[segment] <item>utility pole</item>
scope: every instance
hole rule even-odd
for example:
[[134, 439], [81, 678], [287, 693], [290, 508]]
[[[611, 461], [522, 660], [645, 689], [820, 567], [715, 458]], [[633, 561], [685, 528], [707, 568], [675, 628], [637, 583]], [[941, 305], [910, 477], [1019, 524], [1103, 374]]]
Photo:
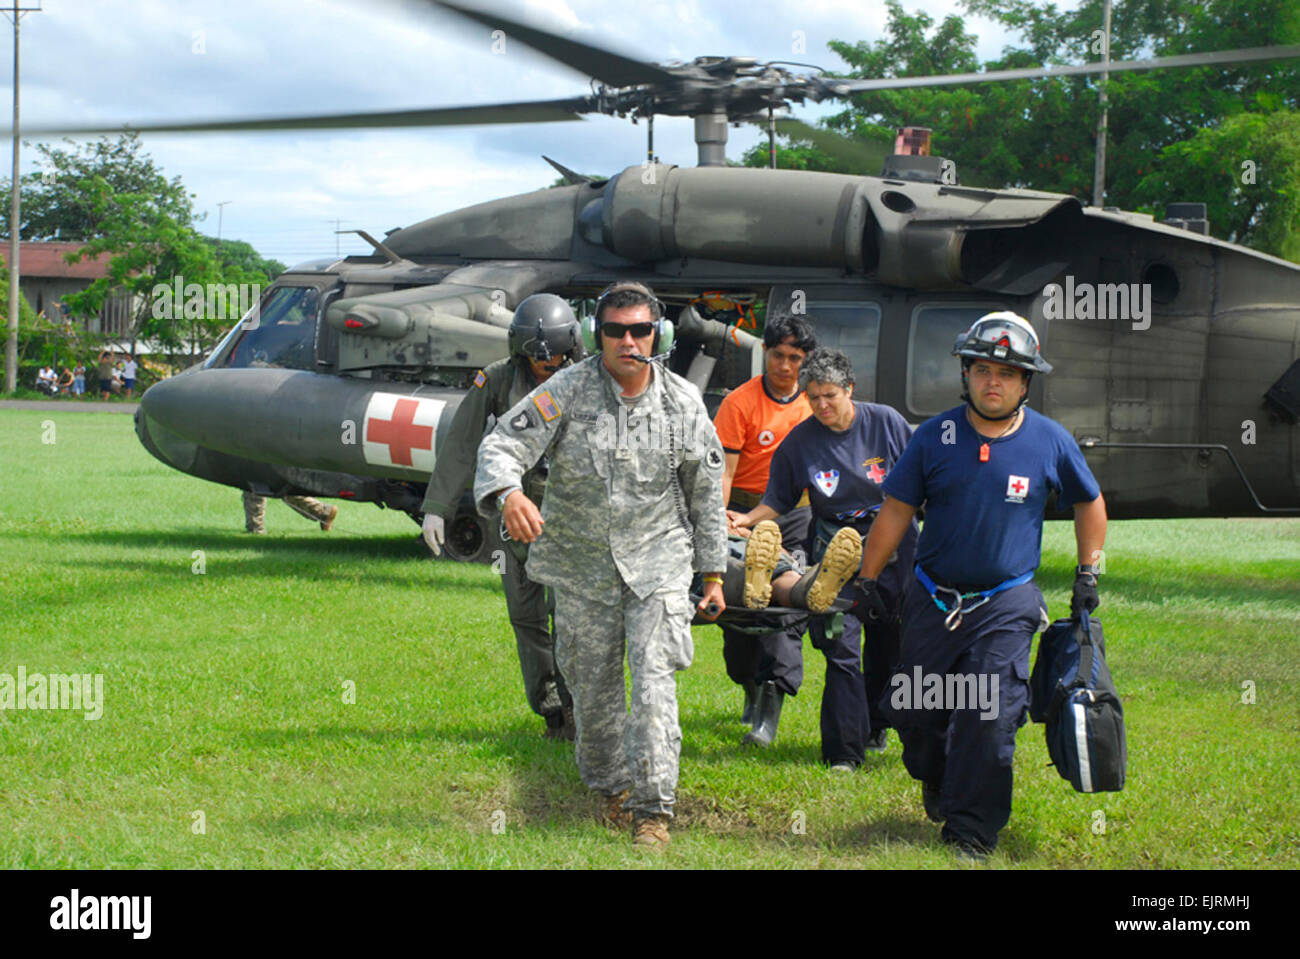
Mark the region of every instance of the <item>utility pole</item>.
[[5, 356], [5, 391], [12, 393], [17, 389], [17, 342], [19, 325], [20, 269], [19, 257], [20, 237], [20, 94], [19, 90], [20, 68], [20, 19], [25, 12], [40, 12], [39, 0], [35, 6], [21, 7], [18, 0], [12, 0], [12, 7], [4, 12], [12, 20], [14, 39], [13, 70], [13, 115], [12, 174], [11, 187], [8, 328]]
[[[1110, 71], [1104, 70], [1101, 75], [1100, 96], [1100, 115], [1098, 120], [1094, 178], [1094, 206], [1100, 208], [1104, 206], [1106, 149], [1108, 126], [1108, 112], [1106, 88]], [[1104, 0], [1104, 40], [1103, 59], [1107, 65], [1110, 61], [1111, 9], [1111, 0]]]
[[232, 201], [222, 201], [217, 203], [219, 210], [218, 245], [219, 247], [221, 246], [222, 230], [222, 221], [224, 210], [224, 206], [234, 202]]

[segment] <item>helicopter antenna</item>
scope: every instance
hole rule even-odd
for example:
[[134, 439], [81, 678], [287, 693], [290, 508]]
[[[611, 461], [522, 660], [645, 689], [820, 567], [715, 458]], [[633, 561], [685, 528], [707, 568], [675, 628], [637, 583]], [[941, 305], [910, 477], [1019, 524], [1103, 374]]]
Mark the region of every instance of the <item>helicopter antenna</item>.
[[542, 159], [552, 166], [564, 179], [567, 184], [571, 185], [592, 182], [593, 178], [576, 172], [547, 156], [542, 155]]
[[351, 233], [359, 236], [368, 243], [379, 253], [392, 263], [402, 263], [403, 259], [383, 243], [377, 240], [365, 231], [360, 229], [355, 229], [351, 230], [336, 230], [336, 234]]

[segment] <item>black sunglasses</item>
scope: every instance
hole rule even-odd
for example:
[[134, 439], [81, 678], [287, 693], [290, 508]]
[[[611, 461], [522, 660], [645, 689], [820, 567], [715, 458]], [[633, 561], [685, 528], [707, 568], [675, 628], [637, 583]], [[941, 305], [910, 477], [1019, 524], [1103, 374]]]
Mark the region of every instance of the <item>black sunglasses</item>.
[[652, 322], [644, 322], [626, 325], [604, 321], [601, 325], [602, 335], [608, 330], [608, 335], [616, 339], [622, 339], [629, 331], [634, 338], [643, 338], [653, 335], [656, 325]]

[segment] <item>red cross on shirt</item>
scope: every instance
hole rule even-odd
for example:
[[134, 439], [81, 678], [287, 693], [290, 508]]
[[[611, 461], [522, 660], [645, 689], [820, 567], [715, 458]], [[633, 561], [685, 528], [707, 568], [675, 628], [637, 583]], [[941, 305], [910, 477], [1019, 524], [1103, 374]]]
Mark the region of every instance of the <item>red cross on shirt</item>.
[[873, 463], [866, 473], [873, 483], [880, 484], [886, 476], [886, 472], [880, 469], [879, 464]]
[[1012, 484], [1012, 489], [1017, 495], [1025, 490], [1025, 484], [1021, 479], [1017, 478]]
[[419, 401], [403, 398], [396, 401], [391, 420], [372, 418], [368, 421], [366, 438], [367, 442], [382, 443], [390, 446], [390, 457], [394, 465], [412, 466], [411, 451], [415, 449], [432, 450], [434, 430], [432, 426], [414, 425], [414, 416], [419, 407]]

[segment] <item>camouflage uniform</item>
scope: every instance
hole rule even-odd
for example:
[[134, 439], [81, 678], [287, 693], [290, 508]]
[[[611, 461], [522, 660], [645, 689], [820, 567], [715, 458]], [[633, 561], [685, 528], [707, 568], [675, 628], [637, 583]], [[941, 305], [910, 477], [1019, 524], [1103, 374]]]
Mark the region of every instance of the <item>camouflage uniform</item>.
[[[727, 553], [725, 517], [721, 495], [722, 449], [697, 390], [681, 378], [654, 365], [649, 388], [639, 397], [620, 401], [621, 389], [597, 355], [558, 373], [505, 414], [480, 448], [474, 494], [481, 514], [496, 516], [495, 492], [520, 483], [524, 470], [548, 454], [551, 472], [542, 513], [546, 528], [531, 548], [527, 571], [533, 579], [556, 587], [557, 658], [573, 696], [577, 730], [576, 758], [584, 784], [609, 796], [631, 787], [627, 808], [637, 815], [672, 815], [680, 746], [674, 672], [690, 664], [693, 653], [690, 626], [693, 611], [687, 591], [692, 571], [723, 571]], [[631, 706], [628, 710], [622, 669], [625, 650], [632, 678]]]
[[[440, 440], [436, 465], [421, 508], [423, 513], [450, 517], [473, 476], [477, 452], [490, 416], [498, 419], [538, 385], [524, 359], [505, 358], [486, 367], [476, 376], [473, 387], [462, 401], [445, 436]], [[560, 670], [556, 667], [555, 640], [549, 624], [555, 606], [545, 587], [529, 579], [515, 553], [507, 548], [502, 579], [510, 619], [515, 635], [527, 700], [532, 710], [539, 715], [554, 714], [571, 701]], [[536, 503], [542, 503], [546, 479], [545, 468], [534, 468], [525, 475], [522, 485], [526, 494]]]
[[[330, 522], [334, 514], [333, 509], [313, 498], [304, 496], [285, 495], [283, 500], [291, 509], [309, 519], [323, 524]], [[266, 498], [255, 493], [243, 491], [243, 500], [246, 522], [246, 531], [252, 533], [265, 533], [265, 514]]]

